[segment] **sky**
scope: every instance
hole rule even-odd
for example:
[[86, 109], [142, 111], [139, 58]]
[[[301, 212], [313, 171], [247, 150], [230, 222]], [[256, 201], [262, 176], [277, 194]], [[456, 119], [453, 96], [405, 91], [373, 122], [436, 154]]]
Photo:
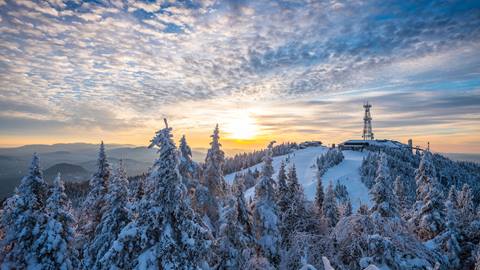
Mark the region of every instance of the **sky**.
[[0, 0], [0, 147], [71, 142], [100, 142], [146, 145], [167, 117], [177, 139], [184, 133], [193, 148], [207, 148], [214, 125], [219, 123], [223, 145], [227, 152], [264, 147], [269, 140], [290, 141], [320, 140], [326, 144], [360, 138], [363, 126], [363, 102], [372, 102], [372, 125], [376, 138], [406, 141], [411, 137], [415, 145], [426, 146], [428, 141], [434, 151], [447, 152], [480, 153], [480, 1], [328, 1], [308, 0], [250, 1], [246, 0], [230, 1], [19, 1]]

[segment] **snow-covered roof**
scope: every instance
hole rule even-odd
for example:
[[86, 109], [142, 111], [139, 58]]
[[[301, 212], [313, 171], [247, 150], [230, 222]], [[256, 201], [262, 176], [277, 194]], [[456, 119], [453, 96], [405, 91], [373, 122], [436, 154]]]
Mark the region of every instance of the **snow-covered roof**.
[[401, 147], [406, 147], [408, 146], [404, 144], [397, 141], [391, 140], [348, 140], [341, 144], [344, 145], [361, 144], [373, 146], [386, 147], [398, 148]]

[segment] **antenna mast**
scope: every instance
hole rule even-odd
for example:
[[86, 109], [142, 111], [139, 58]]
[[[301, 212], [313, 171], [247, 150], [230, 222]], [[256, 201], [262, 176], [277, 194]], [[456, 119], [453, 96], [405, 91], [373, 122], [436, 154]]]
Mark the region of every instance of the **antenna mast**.
[[362, 106], [365, 108], [364, 123], [363, 134], [362, 136], [363, 140], [372, 140], [374, 139], [374, 135], [372, 131], [372, 127], [371, 123], [372, 117], [371, 119], [370, 108], [373, 106], [367, 102]]

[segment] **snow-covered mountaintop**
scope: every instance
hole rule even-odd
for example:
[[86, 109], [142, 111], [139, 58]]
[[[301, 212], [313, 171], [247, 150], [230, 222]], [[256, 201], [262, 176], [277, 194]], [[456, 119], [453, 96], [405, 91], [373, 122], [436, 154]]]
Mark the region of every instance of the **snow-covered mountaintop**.
[[[366, 156], [367, 152], [348, 151], [343, 151], [344, 159], [341, 163], [331, 168], [323, 175], [322, 179], [324, 188], [326, 188], [331, 180], [334, 184], [338, 181], [346, 186], [351, 200], [353, 209], [355, 210], [359, 207], [360, 202], [365, 203], [370, 206], [371, 202], [369, 195], [368, 189], [361, 181], [359, 171], [362, 162], [362, 158]], [[323, 146], [318, 147], [310, 147], [303, 149], [296, 150], [288, 155], [278, 156], [273, 158], [273, 164], [275, 171], [274, 178], [276, 181], [278, 172], [282, 160], [285, 160], [288, 166], [295, 164], [298, 178], [304, 189], [306, 199], [313, 200], [316, 192], [316, 175], [317, 169], [315, 160], [329, 149]], [[231, 184], [236, 173], [225, 175], [225, 180]], [[245, 192], [246, 197], [251, 197], [254, 193], [254, 188], [251, 188]], [[262, 163], [248, 168], [253, 170], [256, 168], [260, 171]], [[245, 168], [242, 172], [249, 170]]]

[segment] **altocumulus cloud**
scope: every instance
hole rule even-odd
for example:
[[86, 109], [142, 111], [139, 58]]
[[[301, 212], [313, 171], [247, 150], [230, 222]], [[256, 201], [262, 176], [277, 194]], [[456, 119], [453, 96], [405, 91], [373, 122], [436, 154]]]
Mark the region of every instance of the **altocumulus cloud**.
[[[449, 115], [441, 123], [458, 121], [465, 112], [478, 121], [478, 104], [471, 101], [479, 99], [480, 49], [480, 3], [476, 1], [283, 1], [104, 1], [90, 2], [58, 1], [0, 1], [0, 113], [4, 129], [15, 126], [12, 119], [23, 119], [21, 123], [49, 120], [47, 126], [72, 125], [110, 129], [137, 128], [158, 117], [160, 108], [171, 108], [178, 104], [211, 102], [222, 99], [234, 104], [238, 99], [272, 101], [299, 99], [314, 108], [303, 121], [298, 132], [311, 132], [316, 125], [338, 126], [338, 121], [343, 121], [346, 129], [352, 125], [347, 116], [338, 117], [332, 111], [339, 107], [330, 103], [343, 103], [346, 110], [367, 97], [391, 105], [382, 107], [384, 111], [400, 118], [401, 108], [392, 103], [392, 98], [406, 102], [424, 118], [432, 114]], [[278, 116], [259, 115], [259, 122], [272, 132], [280, 130]], [[395, 124], [405, 125], [417, 122], [386, 121], [379, 124], [385, 127]], [[325, 119], [314, 119], [321, 112]], [[288, 116], [282, 120], [296, 121]], [[337, 123], [328, 125], [328, 119]], [[178, 118], [189, 116], [186, 112]], [[361, 95], [361, 100], [352, 96]]]

